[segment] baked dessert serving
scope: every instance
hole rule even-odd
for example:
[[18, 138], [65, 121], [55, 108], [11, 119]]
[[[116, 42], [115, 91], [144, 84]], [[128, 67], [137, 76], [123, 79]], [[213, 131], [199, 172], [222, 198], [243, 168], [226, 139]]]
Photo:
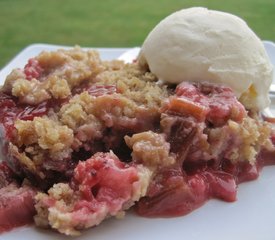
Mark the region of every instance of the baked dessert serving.
[[209, 199], [215, 198], [230, 202], [235, 201], [238, 183], [256, 179], [263, 165], [275, 164], [275, 136], [271, 124], [262, 117], [262, 110], [269, 105], [268, 90], [272, 80], [272, 66], [260, 40], [244, 21], [233, 15], [201, 8], [190, 8], [173, 13], [158, 24], [144, 41], [138, 59], [129, 65], [117, 60], [103, 62], [95, 50], [83, 50], [79, 47], [66, 50], [62, 49], [52, 52], [43, 52], [28, 61], [23, 69], [14, 69], [7, 77], [0, 91], [1, 155], [0, 176], [0, 228], [2, 232], [34, 221], [37, 226], [53, 229], [67, 235], [78, 235], [81, 230], [96, 226], [109, 217], [123, 218], [124, 211], [132, 207], [142, 216], [153, 217], [168, 217], [185, 215], [199, 207]]

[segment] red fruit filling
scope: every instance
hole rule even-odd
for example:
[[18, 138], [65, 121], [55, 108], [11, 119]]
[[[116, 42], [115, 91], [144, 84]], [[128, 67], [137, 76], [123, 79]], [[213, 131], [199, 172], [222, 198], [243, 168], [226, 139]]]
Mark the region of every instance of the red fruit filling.
[[42, 67], [39, 64], [38, 60], [34, 59], [36, 58], [31, 58], [25, 66], [24, 68], [24, 72], [26, 76], [26, 79], [30, 80], [34, 78], [38, 80], [41, 75], [43, 71]]
[[187, 214], [202, 205], [210, 198], [216, 198], [231, 202], [236, 200], [236, 193], [237, 187], [233, 176], [222, 171], [215, 171], [210, 169], [198, 172], [195, 174], [189, 176], [184, 173], [181, 168], [177, 167], [164, 169], [155, 176], [149, 188], [147, 196], [141, 199], [137, 206], [137, 211], [140, 215], [149, 217], [166, 216], [179, 216]]
[[[238, 134], [232, 135], [229, 139], [230, 143], [218, 137], [213, 143], [222, 142], [216, 145], [223, 150], [217, 151], [217, 155], [208, 156], [203, 149], [206, 136], [204, 133], [202, 121], [214, 128], [223, 127], [230, 119], [240, 123], [246, 115], [244, 107], [238, 102], [231, 89], [221, 86], [180, 83], [176, 89], [176, 95], [169, 98], [161, 110], [166, 114], [163, 118], [166, 127], [165, 131], [171, 144], [171, 150], [178, 155], [178, 164], [184, 163], [180, 166], [163, 169], [157, 173], [150, 185], [147, 196], [140, 200], [137, 206], [137, 211], [140, 215], [152, 217], [161, 216], [178, 216], [187, 214], [200, 206], [207, 200], [211, 198], [217, 198], [222, 200], [231, 202], [236, 200], [236, 196], [237, 184], [242, 182], [256, 179], [262, 166], [269, 164], [274, 164], [275, 153], [262, 150], [258, 155], [255, 164], [251, 164], [247, 161], [240, 160], [234, 163], [227, 159], [227, 153], [236, 146]], [[228, 135], [233, 133], [228, 132]]]
[[5, 133], [6, 134], [2, 135], [9, 139], [13, 136], [12, 132], [14, 129], [14, 122], [16, 119], [27, 120], [31, 120], [35, 117], [44, 116], [42, 115], [48, 114], [47, 113], [49, 109], [49, 102], [43, 102], [37, 105], [38, 106], [23, 105], [19, 105], [17, 99], [11, 96], [4, 93], [0, 92], [0, 124], [2, 124], [4, 128]]
[[83, 199], [75, 205], [75, 210], [88, 206], [93, 211], [98, 211], [92, 206], [99, 206], [102, 202], [107, 205], [111, 213], [119, 211], [122, 207], [123, 204], [131, 199], [133, 184], [139, 180], [138, 173], [136, 168], [120, 161], [115, 155], [109, 154], [98, 153], [91, 158], [84, 162], [80, 162], [77, 166], [74, 171], [73, 185], [76, 186], [81, 193]]
[[15, 175], [9, 167], [4, 163], [0, 163], [0, 233], [11, 229], [15, 227], [25, 225], [33, 221], [33, 217], [35, 213], [34, 204], [34, 197], [37, 191], [27, 186], [19, 187], [17, 182], [15, 178]]
[[13, 183], [9, 185], [0, 189], [0, 233], [12, 229], [12, 228], [28, 224], [33, 222], [33, 217], [35, 214], [34, 202], [34, 198], [36, 191], [31, 188], [26, 186], [19, 187]]
[[[139, 174], [142, 174], [134, 164], [130, 165], [122, 162], [112, 153], [97, 153], [85, 162], [80, 162], [76, 167], [74, 171], [74, 175], [70, 185], [61, 183], [53, 186], [49, 191], [49, 195], [43, 194], [38, 195], [39, 202], [35, 205], [38, 213], [42, 210], [45, 214], [35, 216], [36, 221], [40, 222], [44, 222], [50, 219], [53, 227], [58, 229], [62, 233], [72, 235], [77, 234], [77, 230], [98, 225], [101, 221], [110, 216], [116, 216], [124, 210], [129, 208], [134, 202], [140, 198], [143, 180], [141, 179]], [[63, 221], [63, 216], [66, 216], [66, 222]], [[62, 225], [58, 224], [62, 221]]]
[[200, 121], [207, 121], [217, 126], [221, 125], [225, 123], [230, 119], [238, 122], [242, 120], [246, 112], [244, 106], [238, 101], [233, 92], [230, 88], [222, 86], [211, 85], [206, 83], [202, 84], [192, 84], [184, 82], [177, 86], [176, 91], [176, 96], [171, 97], [169, 103], [163, 108], [166, 110], [186, 115], [190, 115], [193, 116]]
[[96, 97], [106, 95], [113, 94], [118, 92], [116, 86], [114, 85], [96, 85], [88, 86], [87, 83], [84, 83], [79, 86], [75, 87], [72, 91], [73, 95], [82, 93], [84, 91], [88, 91], [89, 94]]

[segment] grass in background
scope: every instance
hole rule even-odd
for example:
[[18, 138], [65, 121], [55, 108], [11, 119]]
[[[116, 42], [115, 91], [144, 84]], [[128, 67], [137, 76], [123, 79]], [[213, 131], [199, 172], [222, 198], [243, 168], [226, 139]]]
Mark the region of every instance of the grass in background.
[[11, 58], [23, 48], [32, 43], [46, 43], [66, 45], [75, 45], [97, 47], [125, 47], [140, 46], [148, 33], [161, 19], [173, 12], [180, 9], [193, 6], [203, 6], [208, 8], [230, 12], [239, 16], [246, 20], [249, 26], [258, 34], [260, 38], [268, 40], [275, 40], [275, 0], [232, 0], [228, 1], [214, 0], [189, 0], [185, 1], [181, 0], [135, 0], [131, 1], [121, 0], [25, 0], [0, 0], [0, 68], [6, 64]]

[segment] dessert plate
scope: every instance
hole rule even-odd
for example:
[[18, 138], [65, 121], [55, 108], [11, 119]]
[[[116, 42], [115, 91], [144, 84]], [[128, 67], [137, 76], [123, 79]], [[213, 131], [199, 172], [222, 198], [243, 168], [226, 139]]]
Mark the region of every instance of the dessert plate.
[[[178, 240], [186, 239], [191, 240], [222, 240], [242, 239], [257, 240], [261, 239], [268, 240], [275, 240], [275, 230], [274, 226], [275, 218], [275, 166], [270, 166], [263, 169], [260, 176], [257, 180], [240, 184], [238, 191], [238, 200], [232, 203], [228, 203], [217, 200], [210, 200], [202, 207], [183, 217], [171, 218], [144, 218], [136, 215], [132, 212], [128, 212], [124, 218], [119, 220], [111, 218], [96, 227], [86, 231], [76, 239], [83, 240], [101, 240], [116, 239], [125, 240], [152, 239], [165, 240], [169, 239]], [[48, 230], [43, 230], [30, 226], [25, 226], [0, 235], [0, 239], [7, 240], [14, 240], [22, 238], [32, 240], [44, 240], [49, 239], [64, 240], [70, 238]], [[34, 56], [44, 50], [50, 51], [67, 46], [62, 46], [42, 44], [35, 44], [29, 46], [22, 51], [9, 63], [0, 71], [0, 83], [2, 84], [7, 74], [14, 68], [19, 67], [23, 67], [29, 58]], [[130, 49], [126, 48], [97, 48], [101, 55], [102, 59], [106, 60], [118, 58], [123, 54]], [[273, 65], [275, 65], [275, 44], [271, 42], [265, 41], [264, 43]], [[125, 54], [127, 58], [136, 56], [138, 49], [131, 51]], [[275, 114], [275, 98], [271, 96], [272, 102], [271, 109]], [[275, 84], [275, 77], [273, 81]]]

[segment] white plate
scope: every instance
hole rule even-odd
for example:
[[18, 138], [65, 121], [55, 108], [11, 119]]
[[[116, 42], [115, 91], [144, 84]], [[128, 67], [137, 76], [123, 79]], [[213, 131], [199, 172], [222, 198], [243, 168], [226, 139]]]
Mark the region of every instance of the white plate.
[[[216, 200], [210, 200], [203, 206], [190, 214], [186, 216], [175, 218], [158, 218], [152, 219], [139, 217], [132, 213], [127, 213], [124, 219], [120, 220], [114, 219], [108, 219], [99, 226], [84, 232], [82, 236], [76, 239], [83, 240], [89, 239], [98, 240], [118, 239], [123, 240], [153, 239], [164, 240], [170, 239], [177, 240], [187, 239], [185, 240], [242, 240], [246, 239], [253, 240], [275, 240], [275, 230], [274, 226], [275, 220], [275, 166], [271, 166], [264, 168], [258, 180], [241, 184], [238, 190], [238, 200], [233, 203], [228, 203]], [[44, 240], [53, 239], [60, 240], [69, 238], [47, 230], [42, 230], [32, 227], [21, 227], [7, 233], [0, 235], [0, 239], [7, 240], [25, 239], [34, 240]], [[60, 47], [55, 45], [36, 44], [28, 47], [16, 56], [0, 73], [0, 82], [3, 82], [4, 77], [15, 67], [22, 67], [30, 57], [37, 55], [41, 50], [54, 50]], [[112, 49], [104, 48], [99, 50], [102, 58], [107, 59], [117, 58], [128, 49], [124, 48], [119, 49], [115, 48]], [[265, 42], [265, 46], [274, 66], [275, 64], [275, 45], [271, 42]]]

